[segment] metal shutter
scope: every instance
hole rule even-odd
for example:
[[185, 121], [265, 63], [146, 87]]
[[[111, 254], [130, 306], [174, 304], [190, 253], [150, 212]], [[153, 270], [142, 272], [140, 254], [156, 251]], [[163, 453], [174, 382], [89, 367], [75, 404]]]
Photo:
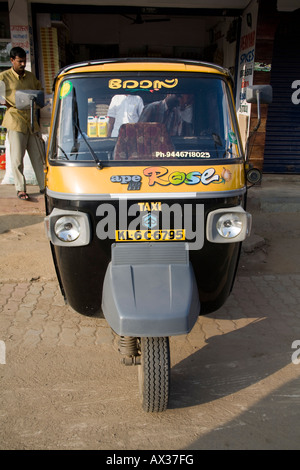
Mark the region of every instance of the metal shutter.
[[[273, 88], [273, 103], [269, 105], [266, 129], [266, 134], [263, 171], [266, 173], [300, 173], [300, 104], [293, 104], [292, 99], [292, 95], [296, 90], [292, 88], [292, 83], [296, 80], [300, 80], [300, 15], [298, 10], [283, 20], [279, 26], [276, 33], [274, 44], [271, 77], [271, 84]], [[300, 89], [298, 95], [300, 99]]]

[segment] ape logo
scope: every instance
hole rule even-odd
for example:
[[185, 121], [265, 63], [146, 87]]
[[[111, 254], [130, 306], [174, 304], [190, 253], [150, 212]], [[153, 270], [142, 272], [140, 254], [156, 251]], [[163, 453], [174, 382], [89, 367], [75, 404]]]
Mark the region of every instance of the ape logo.
[[140, 190], [141, 185], [142, 177], [138, 175], [115, 175], [110, 178], [111, 182], [115, 183], [128, 184], [127, 190]]

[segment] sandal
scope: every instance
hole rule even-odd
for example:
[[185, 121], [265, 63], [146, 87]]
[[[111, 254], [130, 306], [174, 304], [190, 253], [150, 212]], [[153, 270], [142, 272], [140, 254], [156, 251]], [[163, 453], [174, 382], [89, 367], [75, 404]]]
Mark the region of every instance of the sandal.
[[29, 200], [29, 197], [27, 193], [23, 191], [18, 191], [17, 193], [17, 197], [22, 200]]

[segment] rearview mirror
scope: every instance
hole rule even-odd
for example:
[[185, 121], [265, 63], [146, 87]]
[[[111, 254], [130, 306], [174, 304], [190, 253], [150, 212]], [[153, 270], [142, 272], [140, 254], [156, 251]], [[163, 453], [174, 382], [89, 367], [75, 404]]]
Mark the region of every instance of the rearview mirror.
[[249, 103], [257, 103], [258, 101], [262, 104], [270, 104], [272, 101], [272, 89], [271, 85], [255, 85], [251, 86], [246, 87], [246, 101]]
[[22, 110], [26, 110], [30, 109], [30, 120], [32, 132], [34, 131], [34, 107], [36, 106], [40, 108], [44, 107], [44, 92], [41, 90], [17, 90], [15, 94], [15, 100], [16, 108]]
[[44, 92], [41, 90], [17, 90], [15, 94], [15, 100], [16, 108], [22, 110], [29, 109], [31, 108], [31, 104], [33, 101], [38, 108], [43, 108], [44, 106]]

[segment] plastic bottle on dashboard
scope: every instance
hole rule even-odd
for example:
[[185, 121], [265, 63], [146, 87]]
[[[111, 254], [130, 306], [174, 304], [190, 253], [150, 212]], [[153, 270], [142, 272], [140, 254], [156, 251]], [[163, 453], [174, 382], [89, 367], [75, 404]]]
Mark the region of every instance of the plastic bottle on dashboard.
[[89, 137], [97, 137], [98, 135], [97, 116], [88, 116], [88, 127], [87, 132]]
[[107, 133], [108, 129], [106, 118], [105, 116], [100, 116], [98, 119], [98, 137], [107, 137]]

